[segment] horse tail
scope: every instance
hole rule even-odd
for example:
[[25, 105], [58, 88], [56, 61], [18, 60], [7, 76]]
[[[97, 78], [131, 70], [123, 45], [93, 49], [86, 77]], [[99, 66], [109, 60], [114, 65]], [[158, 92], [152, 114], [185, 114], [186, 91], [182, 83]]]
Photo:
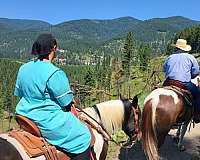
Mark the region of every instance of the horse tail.
[[[158, 160], [159, 158], [158, 154], [157, 139], [156, 130], [156, 126], [155, 122], [156, 122], [155, 118], [156, 106], [152, 106], [152, 104], [150, 100], [145, 103], [142, 116], [142, 143], [145, 154], [148, 158], [150, 160]], [[150, 122], [152, 123], [149, 123]]]

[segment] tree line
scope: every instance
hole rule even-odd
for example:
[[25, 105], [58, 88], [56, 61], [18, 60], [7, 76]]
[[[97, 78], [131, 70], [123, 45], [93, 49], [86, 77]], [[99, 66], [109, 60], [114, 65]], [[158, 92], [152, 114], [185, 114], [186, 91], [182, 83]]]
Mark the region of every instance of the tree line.
[[[90, 65], [86, 65], [83, 63], [71, 64], [67, 63], [67, 65], [59, 65], [66, 73], [69, 78], [76, 97], [75, 97], [78, 103], [81, 107], [87, 107], [99, 102], [104, 101], [118, 97], [120, 93], [129, 98], [134, 95], [144, 90], [151, 90], [153, 87], [161, 82], [163, 78], [162, 69], [162, 64], [165, 57], [162, 55], [156, 58], [151, 47], [148, 43], [144, 43], [136, 41], [132, 32], [129, 32], [123, 41], [118, 41], [120, 48], [115, 55], [109, 54], [112, 49], [112, 45], [108, 46], [101, 50], [94, 52], [92, 50], [88, 50], [88, 55], [93, 55]], [[0, 73], [0, 117], [2, 117], [4, 111], [10, 112], [14, 113], [16, 105], [19, 99], [13, 95], [16, 77], [19, 68], [25, 61], [13, 59], [6, 59], [0, 58], [0, 65], [1, 68]], [[200, 26], [197, 26], [178, 32], [171, 41], [174, 41], [178, 38], [186, 38], [193, 48], [193, 52], [199, 52], [200, 34]], [[171, 52], [171, 48], [168, 46], [168, 52]], [[80, 57], [78, 55], [77, 59], [81, 61]]]

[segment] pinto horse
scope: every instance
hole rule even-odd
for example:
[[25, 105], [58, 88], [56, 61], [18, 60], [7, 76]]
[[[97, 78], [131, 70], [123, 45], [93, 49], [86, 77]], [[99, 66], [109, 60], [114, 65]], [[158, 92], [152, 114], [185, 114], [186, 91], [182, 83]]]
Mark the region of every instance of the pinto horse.
[[[136, 123], [138, 124], [139, 119], [135, 120], [134, 115], [135, 109], [139, 109], [137, 96], [136, 98], [136, 95], [131, 101], [127, 99], [113, 100], [108, 101], [97, 104], [94, 106], [83, 109], [84, 113], [88, 114], [90, 118], [94, 121], [96, 121], [104, 128], [106, 132], [110, 135], [114, 134], [116, 131], [121, 129], [129, 136], [130, 140], [134, 140], [137, 138]], [[30, 158], [22, 147], [16, 147], [16, 141], [17, 142], [14, 138], [8, 136], [8, 134], [1, 134], [0, 137], [0, 154], [1, 160], [43, 160], [47, 159], [43, 156], [38, 157], [34, 158]], [[95, 129], [93, 127], [92, 129], [96, 139], [93, 147], [95, 155], [96, 155], [96, 160], [105, 160], [106, 158], [108, 146], [108, 141], [110, 140], [109, 138], [106, 142], [104, 136]], [[14, 144], [13, 138], [15, 142]]]
[[[182, 96], [175, 91], [167, 88], [158, 88], [154, 90], [145, 98], [143, 111], [142, 114], [142, 127], [141, 125], [142, 133], [142, 142], [144, 151], [149, 160], [158, 160], [159, 158], [158, 152], [158, 148], [163, 144], [166, 136], [172, 127], [179, 122], [184, 122], [184, 125], [180, 125], [179, 127], [176, 135], [178, 139], [178, 146], [179, 148], [183, 147], [182, 145], [182, 141], [185, 133], [187, 129], [187, 126], [192, 118], [192, 109], [190, 108], [185, 107], [185, 104]], [[196, 79], [192, 81], [198, 86], [197, 79], [200, 77], [196, 77]], [[186, 116], [187, 118], [184, 117]], [[186, 118], [184, 119], [181, 118]]]

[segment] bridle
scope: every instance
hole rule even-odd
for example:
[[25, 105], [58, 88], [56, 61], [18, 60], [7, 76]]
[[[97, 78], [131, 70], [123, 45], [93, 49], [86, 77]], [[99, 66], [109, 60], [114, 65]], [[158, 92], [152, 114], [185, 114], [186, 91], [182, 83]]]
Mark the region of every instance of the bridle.
[[[135, 106], [131, 103], [132, 104], [131, 109], [131, 110], [133, 113], [133, 117], [134, 127], [133, 125], [134, 131], [133, 130], [134, 134], [125, 141], [122, 141], [118, 142], [111, 137], [112, 138], [108, 141], [114, 142], [114, 143], [122, 148], [127, 149], [132, 148], [135, 144], [135, 143], [141, 139], [141, 133], [142, 133], [139, 126], [139, 120], [141, 115], [141, 111], [138, 104]], [[134, 99], [129, 99], [129, 101], [132, 100]]]
[[[139, 117], [141, 112], [138, 104], [136, 107], [132, 106], [131, 107], [132, 113], [133, 111], [134, 130], [134, 134], [129, 138], [125, 141], [118, 142], [115, 140], [113, 138], [104, 127], [102, 123], [101, 122], [101, 116], [99, 110], [96, 105], [95, 105], [91, 107], [94, 109], [100, 120], [100, 122], [99, 122], [83, 110], [79, 108], [78, 109], [76, 108], [78, 111], [83, 113], [89, 117], [91, 119], [98, 125], [96, 125], [90, 122], [91, 127], [97, 130], [103, 137], [105, 142], [112, 141], [110, 142], [114, 142], [117, 145], [123, 148], [130, 148], [139, 140], [141, 136], [141, 132], [139, 126]], [[77, 115], [80, 119], [82, 118]], [[77, 114], [77, 111], [75, 111], [76, 113], [74, 114]], [[88, 121], [86, 120], [84, 119], [84, 121]]]
[[135, 144], [137, 141], [141, 139], [141, 131], [139, 125], [139, 119], [141, 114], [141, 110], [140, 109], [138, 104], [136, 107], [132, 106], [131, 108], [133, 113], [134, 121], [134, 134], [124, 143], [126, 144], [120, 147], [127, 148], [132, 148]]

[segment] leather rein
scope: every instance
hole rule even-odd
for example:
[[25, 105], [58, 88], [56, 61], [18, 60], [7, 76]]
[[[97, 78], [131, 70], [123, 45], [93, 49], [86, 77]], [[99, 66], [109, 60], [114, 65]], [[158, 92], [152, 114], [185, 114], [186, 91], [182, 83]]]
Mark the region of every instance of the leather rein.
[[[109, 141], [113, 142], [117, 145], [123, 148], [130, 148], [140, 139], [141, 135], [141, 131], [139, 127], [139, 118], [140, 110], [138, 104], [137, 107], [131, 107], [134, 115], [134, 130], [135, 132], [133, 136], [125, 141], [118, 142], [112, 138], [112, 137], [104, 127], [102, 123], [100, 122], [99, 122], [87, 113], [82, 109], [78, 108], [72, 109], [73, 111], [72, 112], [81, 120], [85, 121], [87, 123], [99, 133], [103, 135], [104, 141], [108, 142]], [[99, 117], [101, 121], [101, 116], [99, 110], [95, 104], [94, 106], [92, 106], [98, 116], [100, 116]], [[88, 117], [94, 121], [97, 125], [96, 125], [89, 120], [84, 117], [80, 116], [80, 114], [81, 112], [88, 116]], [[73, 105], [72, 105], [72, 108], [76, 107]], [[77, 113], [74, 113], [74, 109], [75, 111]]]

